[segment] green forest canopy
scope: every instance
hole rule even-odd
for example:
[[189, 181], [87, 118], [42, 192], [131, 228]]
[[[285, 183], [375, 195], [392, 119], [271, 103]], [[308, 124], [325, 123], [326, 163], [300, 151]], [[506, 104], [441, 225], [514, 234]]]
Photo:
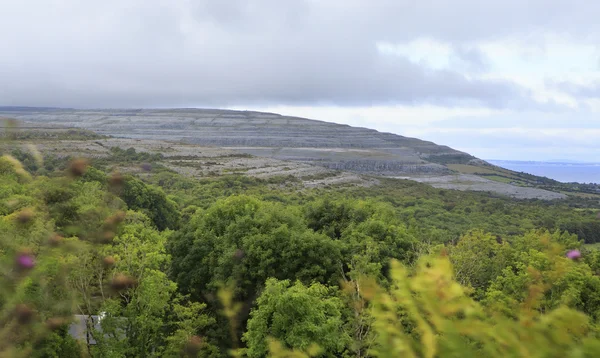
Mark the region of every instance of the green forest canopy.
[[[406, 180], [382, 180], [380, 186], [303, 189], [286, 185], [286, 180], [261, 180], [244, 176], [226, 176], [192, 180], [160, 166], [161, 156], [143, 156], [131, 150], [111, 150], [112, 157], [91, 161], [37, 157], [22, 150], [0, 158], [0, 268], [3, 274], [0, 283], [0, 353], [13, 356], [59, 357], [280, 356], [356, 357], [535, 356], [597, 356], [600, 352], [597, 323], [600, 318], [600, 252], [585, 245], [600, 242], [599, 206], [583, 199], [551, 202], [534, 200], [520, 201], [483, 194], [442, 190]], [[93, 316], [104, 316], [98, 328], [88, 327], [93, 340], [76, 341], [67, 331], [74, 314]], [[139, 175], [120, 175], [111, 168], [127, 164], [140, 165], [145, 162]]]

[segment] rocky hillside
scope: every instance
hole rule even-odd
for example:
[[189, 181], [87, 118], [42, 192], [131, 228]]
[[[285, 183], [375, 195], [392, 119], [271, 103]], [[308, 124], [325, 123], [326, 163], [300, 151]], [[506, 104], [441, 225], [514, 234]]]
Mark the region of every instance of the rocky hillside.
[[452, 172], [446, 164], [462, 164], [477, 161], [472, 155], [430, 142], [389, 133], [382, 133], [375, 130], [269, 113], [242, 111], [202, 109], [151, 109], [129, 110], [87, 110], [13, 107], [0, 107], [0, 116], [13, 118], [23, 121], [34, 122], [36, 126], [60, 126], [85, 128], [99, 133], [123, 138], [166, 140], [202, 145], [217, 146], [258, 156], [282, 160], [290, 160], [319, 165], [327, 168], [390, 176], [408, 174], [447, 174]]
[[[559, 199], [567, 197], [536, 177], [499, 168], [465, 153], [429, 142], [374, 130], [275, 114], [245, 111], [194, 109], [132, 110], [86, 110], [18, 107], [0, 107], [0, 118], [16, 119], [20, 128], [20, 143], [25, 147], [36, 145], [41, 151], [60, 155], [98, 157], [110, 155], [109, 149], [114, 147], [162, 154], [165, 158], [164, 165], [180, 173], [197, 177], [217, 175], [240, 174], [276, 181], [280, 178], [293, 178], [306, 187], [336, 185], [373, 185], [378, 181], [373, 175], [420, 181], [439, 188], [463, 190], [487, 191], [519, 198]], [[93, 132], [113, 137], [99, 137]]]

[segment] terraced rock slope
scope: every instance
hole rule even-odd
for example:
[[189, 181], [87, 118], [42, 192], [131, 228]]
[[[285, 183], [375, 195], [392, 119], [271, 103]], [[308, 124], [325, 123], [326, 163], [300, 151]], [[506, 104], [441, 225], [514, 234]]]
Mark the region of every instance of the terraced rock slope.
[[[365, 182], [357, 175], [364, 174], [406, 178], [427, 182], [435, 187], [463, 190], [475, 190], [490, 191], [519, 198], [559, 199], [566, 195], [546, 190], [502, 183], [455, 170], [456, 165], [485, 167], [490, 165], [466, 153], [430, 142], [389, 133], [382, 133], [375, 130], [262, 112], [204, 109], [111, 109], [90, 110], [19, 107], [0, 107], [0, 117], [13, 118], [38, 128], [51, 127], [81, 128], [123, 139], [130, 139], [116, 143], [120, 147], [131, 144], [131, 140], [143, 140], [152, 147], [160, 141], [170, 141], [157, 147], [163, 152], [169, 148], [175, 151], [174, 158], [181, 156], [180, 150], [187, 152], [186, 157], [192, 157], [194, 151], [207, 153], [206, 146], [251, 155], [253, 159], [242, 158], [243, 164], [225, 159], [217, 173], [234, 169], [246, 171], [248, 175], [269, 176], [285, 171], [306, 179], [315, 178], [315, 185], [321, 185], [321, 178], [326, 178], [326, 183], [345, 182]], [[173, 164], [181, 170], [201, 166], [203, 170], [195, 169], [195, 174], [204, 175], [207, 167], [220, 167], [205, 160], [204, 153], [197, 158], [201, 163], [186, 163], [180, 160]], [[319, 166], [340, 174], [332, 175], [316, 170]], [[297, 163], [292, 168], [284, 161]], [[258, 158], [263, 158], [269, 161], [259, 163]], [[138, 142], [133, 147], [145, 146]], [[235, 157], [227, 153], [227, 158]]]
[[39, 125], [62, 125], [68, 127], [78, 127], [117, 137], [179, 141], [192, 144], [209, 145], [232, 149], [253, 155], [283, 160], [292, 160], [317, 164], [328, 168], [383, 175], [396, 175], [410, 173], [425, 173], [446, 174], [450, 172], [445, 163], [467, 163], [475, 158], [466, 153], [425, 141], [389, 133], [382, 133], [374, 130], [269, 113], [242, 111], [199, 109], [84, 110], [0, 107], [0, 116], [9, 117], [34, 122]]

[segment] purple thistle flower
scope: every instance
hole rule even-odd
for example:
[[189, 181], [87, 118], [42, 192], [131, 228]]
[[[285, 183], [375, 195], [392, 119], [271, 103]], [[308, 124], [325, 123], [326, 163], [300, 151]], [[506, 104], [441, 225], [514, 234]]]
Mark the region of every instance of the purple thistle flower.
[[20, 268], [25, 269], [30, 269], [34, 267], [35, 266], [35, 262], [34, 257], [28, 254], [22, 254], [17, 257], [17, 263]]
[[566, 257], [573, 260], [577, 260], [577, 259], [581, 258], [581, 252], [578, 250], [570, 250], [566, 255]]

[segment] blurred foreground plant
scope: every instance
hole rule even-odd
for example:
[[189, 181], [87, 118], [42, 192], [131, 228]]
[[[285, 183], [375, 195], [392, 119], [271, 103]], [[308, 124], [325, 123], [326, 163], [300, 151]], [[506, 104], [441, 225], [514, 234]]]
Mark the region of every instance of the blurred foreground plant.
[[[600, 357], [600, 342], [597, 337], [595, 328], [586, 315], [580, 312], [563, 306], [546, 312], [536, 310], [534, 301], [542, 299], [545, 288], [542, 283], [535, 283], [530, 287], [528, 299], [515, 318], [483, 306], [470, 297], [464, 288], [454, 280], [452, 267], [448, 258], [442, 255], [421, 257], [413, 274], [398, 261], [392, 261], [390, 276], [391, 284], [390, 289], [384, 289], [373, 280], [365, 278], [360, 279], [361, 294], [369, 308], [374, 339], [368, 354], [348, 352], [347, 356], [394, 357]], [[271, 337], [269, 341], [269, 355], [273, 357], [319, 357], [330, 355], [313, 347], [309, 352], [296, 350]]]
[[533, 283], [530, 287], [528, 300], [515, 319], [485, 308], [466, 294], [464, 289], [454, 280], [451, 265], [446, 256], [436, 257], [424, 257], [420, 259], [415, 274], [410, 275], [406, 268], [397, 262], [392, 263], [391, 277], [393, 284], [389, 291], [377, 289], [371, 299], [377, 343], [372, 350], [373, 356], [386, 357], [398, 356], [409, 357], [442, 357], [453, 356], [470, 357], [591, 357], [600, 355], [600, 344], [586, 315], [573, 309], [562, 307], [543, 313], [536, 310], [533, 301], [540, 300], [545, 288], [541, 284]]
[[[101, 237], [105, 231], [100, 225], [96, 225], [97, 232], [86, 231], [85, 237], [63, 236], [69, 230], [56, 227], [57, 215], [53, 215], [52, 208], [69, 199], [69, 193], [76, 191], [77, 181], [85, 172], [87, 164], [84, 160], [72, 161], [67, 176], [55, 178], [33, 178], [14, 157], [6, 155], [0, 158], [0, 180], [3, 188], [0, 194], [2, 213], [0, 220], [0, 325], [0, 356], [16, 357], [40, 354], [49, 336], [62, 341], [59, 350], [69, 345], [76, 346], [75, 341], [65, 333], [76, 310], [77, 294], [66, 278], [81, 263], [67, 258], [72, 257], [86, 245], [97, 245], [93, 238]], [[110, 203], [106, 202], [87, 211], [100, 219], [110, 210]], [[40, 162], [39, 152], [33, 151]], [[77, 346], [72, 350], [77, 354]], [[75, 230], [80, 234], [84, 230]]]

